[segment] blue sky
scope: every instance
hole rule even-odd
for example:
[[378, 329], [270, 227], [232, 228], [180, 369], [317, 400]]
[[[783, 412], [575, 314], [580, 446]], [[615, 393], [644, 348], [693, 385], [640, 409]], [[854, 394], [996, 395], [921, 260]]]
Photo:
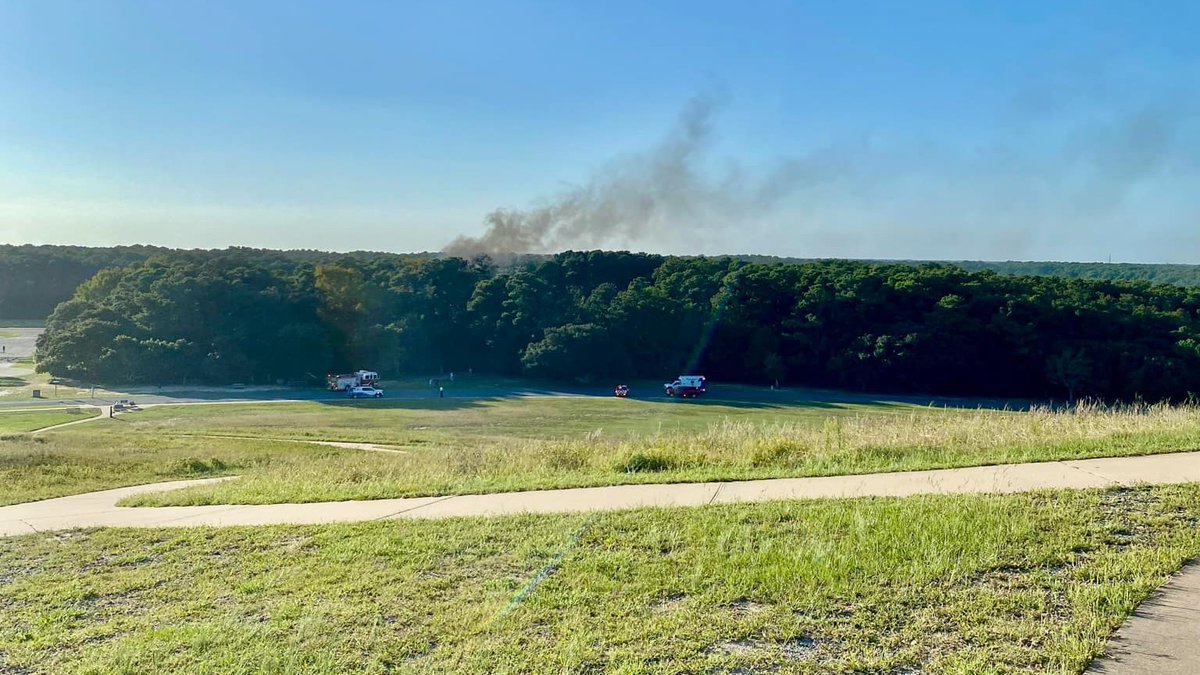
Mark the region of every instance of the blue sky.
[[[359, 249], [437, 250], [460, 234], [479, 236], [492, 209], [537, 209], [574, 195], [630, 190], [635, 198], [664, 195], [636, 185], [678, 128], [678, 118], [696, 96], [711, 101], [710, 130], [680, 168], [687, 181], [643, 222], [591, 230], [580, 240], [569, 227], [547, 242], [554, 247], [591, 245], [680, 253], [751, 253], [888, 258], [1056, 259], [1200, 262], [1200, 40], [1200, 4], [1184, 2], [772, 3], [646, 2], [75, 2], [0, 0], [0, 242]], [[786, 174], [771, 203], [753, 206], [721, 194], [734, 183], [750, 193]]]

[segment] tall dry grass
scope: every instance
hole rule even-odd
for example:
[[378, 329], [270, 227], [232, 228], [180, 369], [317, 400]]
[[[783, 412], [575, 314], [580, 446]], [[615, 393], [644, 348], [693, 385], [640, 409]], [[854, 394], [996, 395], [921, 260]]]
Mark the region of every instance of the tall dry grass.
[[1200, 407], [1160, 405], [1105, 406], [1090, 404], [1067, 409], [1038, 408], [1028, 411], [921, 409], [905, 413], [831, 417], [821, 420], [779, 423], [721, 421], [697, 433], [663, 433], [610, 437], [600, 429], [573, 439], [539, 440], [496, 438], [414, 449], [409, 454], [381, 457], [374, 453], [324, 452], [318, 460], [292, 452], [275, 454], [242, 473], [243, 479], [192, 491], [140, 498], [140, 503], [158, 504], [303, 501], [504, 491], [628, 483], [716, 480], [848, 474], [1155, 453], [1200, 448]]

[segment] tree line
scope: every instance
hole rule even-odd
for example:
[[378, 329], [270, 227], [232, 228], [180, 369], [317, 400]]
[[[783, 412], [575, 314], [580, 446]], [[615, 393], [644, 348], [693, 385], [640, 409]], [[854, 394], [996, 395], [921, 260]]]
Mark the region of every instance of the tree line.
[[1183, 398], [1200, 389], [1200, 289], [1125, 281], [1097, 281], [971, 272], [955, 266], [822, 261], [793, 264], [755, 264], [732, 258], [678, 257], [594, 251], [530, 258], [499, 268], [488, 259], [350, 255], [284, 264], [242, 251], [159, 256], [94, 275], [53, 312], [38, 343], [38, 369], [55, 375], [98, 383], [267, 382], [314, 380], [329, 372], [365, 367], [389, 375], [473, 371], [608, 383], [641, 377], [661, 379], [692, 371], [718, 381], [835, 387], [874, 391], [1034, 397]]
[[302, 264], [312, 265], [348, 258], [367, 260], [378, 258], [407, 259], [417, 257], [430, 257], [431, 254], [399, 254], [372, 252], [333, 253], [313, 250], [278, 250], [243, 248], [231, 248], [223, 250], [186, 250], [140, 245], [131, 246], [95, 247], [44, 245], [0, 245], [0, 319], [41, 320], [47, 318], [57, 305], [69, 299], [80, 285], [102, 270], [139, 264], [156, 255], [201, 260], [213, 257], [245, 259], [248, 265], [261, 266], [287, 272]]
[[[47, 318], [58, 304], [70, 298], [78, 286], [101, 270], [141, 263], [153, 256], [190, 257], [200, 260], [212, 257], [245, 258], [248, 265], [263, 266], [289, 273], [300, 265], [326, 264], [348, 259], [366, 262], [378, 259], [407, 260], [437, 258], [437, 253], [398, 254], [363, 251], [340, 253], [306, 250], [285, 251], [247, 248], [233, 248], [222, 250], [184, 250], [147, 246], [89, 247], [67, 246], [0, 245], [0, 319], [40, 320]], [[1200, 265], [1048, 262], [1000, 262], [960, 261], [952, 264], [968, 271], [994, 271], [1001, 274], [1023, 276], [1056, 276], [1079, 279], [1136, 281], [1200, 287]], [[820, 260], [748, 255], [731, 256], [741, 262], [763, 264], [806, 264]], [[545, 255], [515, 256], [497, 269], [501, 271], [517, 270], [552, 259]], [[921, 265], [922, 261], [894, 261], [900, 264]]]

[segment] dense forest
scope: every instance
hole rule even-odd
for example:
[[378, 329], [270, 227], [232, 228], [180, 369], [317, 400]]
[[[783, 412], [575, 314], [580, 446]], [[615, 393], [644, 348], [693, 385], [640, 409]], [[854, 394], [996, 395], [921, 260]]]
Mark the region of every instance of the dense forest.
[[372, 252], [333, 253], [313, 250], [280, 250], [241, 248], [221, 250], [185, 250], [148, 246], [89, 247], [44, 245], [0, 245], [0, 320], [9, 319], [39, 320], [47, 318], [57, 305], [71, 297], [79, 285], [102, 270], [140, 263], [153, 256], [167, 255], [178, 258], [208, 259], [214, 256], [245, 259], [247, 264], [288, 272], [303, 264], [313, 265], [347, 258], [369, 260], [378, 258], [401, 259], [429, 257], [433, 254], [399, 254]]
[[[1200, 287], [1200, 265], [1191, 264], [1027, 261], [946, 261], [935, 264], [955, 266], [970, 272], [991, 271], [1001, 274], [1019, 276], [1048, 276], [1101, 281], [1137, 281], [1193, 287]], [[734, 256], [740, 261], [767, 264], [790, 264], [818, 262], [822, 259], [791, 258], [757, 255]], [[892, 261], [865, 261], [872, 262], [917, 265], [934, 264], [929, 261], [896, 260]]]
[[102, 269], [123, 266], [143, 261], [152, 255], [166, 253], [166, 249], [139, 246], [98, 248], [59, 246], [22, 246], [0, 245], [0, 319], [44, 319], [61, 302], [70, 297], [78, 286]]
[[798, 384], [879, 391], [1023, 396], [1180, 398], [1200, 390], [1200, 289], [1164, 285], [975, 273], [951, 266], [826, 261], [797, 264], [753, 264], [730, 258], [681, 258], [614, 252], [569, 252], [497, 268], [487, 259], [346, 255], [318, 262], [277, 259], [234, 251], [153, 256], [139, 263], [98, 273], [55, 310], [38, 344], [39, 370], [90, 382], [260, 382], [304, 380], [331, 371], [362, 367], [394, 375], [468, 370], [603, 382], [642, 377], [665, 378], [693, 370], [717, 381]]
[[1136, 281], [1194, 287], [1200, 287], [1200, 265], [1180, 264], [1116, 263], [1042, 262], [1003, 262], [957, 261], [949, 263], [970, 271], [990, 270], [1002, 274], [1028, 276], [1055, 276], [1078, 279], [1114, 281]]
[[[437, 253], [391, 253], [371, 251], [357, 251], [346, 253], [306, 250], [280, 251], [265, 249], [192, 250], [165, 249], [157, 246], [115, 246], [111, 247], [0, 245], [0, 318], [38, 319], [47, 318], [58, 304], [71, 297], [77, 287], [101, 270], [139, 263], [152, 256], [189, 256], [200, 260], [214, 256], [248, 258], [246, 263], [289, 273], [302, 264], [312, 265], [335, 262], [348, 258], [368, 263], [374, 259], [423, 259], [437, 257]], [[1054, 276], [1101, 281], [1143, 281], [1181, 286], [1200, 286], [1200, 265], [1170, 264], [1021, 262], [960, 261], [949, 263], [968, 271], [992, 270], [999, 274], [1027, 276]], [[739, 262], [765, 264], [802, 264], [822, 261], [815, 258], [788, 258], [744, 255], [732, 257]], [[545, 255], [526, 255], [513, 258], [497, 269], [504, 271], [524, 268], [552, 259]], [[921, 261], [893, 261], [899, 264], [929, 264]]]
[[[183, 250], [144, 246], [128, 246], [101, 248], [66, 246], [0, 245], [0, 319], [44, 319], [62, 302], [70, 298], [78, 286], [101, 270], [140, 263], [155, 255], [188, 256], [202, 260], [210, 257], [245, 258], [248, 265], [261, 266], [288, 273], [298, 266], [332, 263], [344, 259], [368, 262], [375, 260], [410, 260], [435, 258], [438, 254], [428, 253], [399, 254], [361, 251], [346, 253], [334, 253], [311, 250], [286, 251], [244, 248], [220, 250]], [[970, 271], [991, 271], [1008, 275], [1056, 276], [1076, 279], [1138, 281], [1200, 287], [1200, 265], [1106, 263], [957, 261], [949, 264]], [[814, 259], [784, 258], [772, 256], [741, 255], [732, 257], [741, 262], [764, 264], [801, 264], [821, 261]], [[547, 255], [523, 255], [506, 262], [499, 271], [520, 269], [552, 259]], [[921, 261], [893, 261], [899, 264], [918, 265], [928, 264]]]

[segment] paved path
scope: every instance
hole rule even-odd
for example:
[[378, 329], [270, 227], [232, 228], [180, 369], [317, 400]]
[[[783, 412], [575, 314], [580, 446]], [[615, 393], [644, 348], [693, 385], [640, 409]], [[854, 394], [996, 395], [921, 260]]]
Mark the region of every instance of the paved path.
[[1135, 610], [1109, 642], [1103, 656], [1095, 660], [1086, 672], [1092, 674], [1117, 675], [1195, 675], [1200, 672], [1200, 562], [1194, 561], [1182, 569], [1175, 577]]
[[50, 431], [96, 421], [107, 418], [110, 414], [111, 406], [72, 406], [75, 407], [98, 407], [98, 414], [86, 418], [45, 427], [31, 431], [30, 433], [35, 435]]
[[614, 510], [653, 506], [696, 506], [717, 503], [866, 496], [905, 496], [922, 494], [1007, 493], [1053, 488], [1088, 488], [1140, 483], [1161, 484], [1200, 482], [1200, 452], [1159, 455], [831, 477], [758, 480], [721, 483], [649, 484], [460, 496], [408, 498], [298, 504], [256, 505], [227, 505], [139, 508], [116, 507], [115, 503], [126, 496], [167, 490], [231, 479], [223, 478], [153, 484], [0, 507], [0, 536], [83, 527], [130, 527], [215, 526], [347, 522], [394, 518], [433, 519], [460, 516], [493, 516], [509, 514]]
[[181, 438], [237, 439], [246, 440], [312, 444], [345, 449], [349, 449], [396, 454], [409, 454], [408, 452], [393, 446], [363, 442], [337, 441], [289, 438], [251, 436], [245, 435], [205, 434], [199, 435], [179, 434], [174, 437]]
[[[224, 505], [142, 508], [117, 507], [115, 503], [124, 497], [231, 480], [236, 477], [158, 483], [0, 507], [0, 537], [82, 527], [165, 527], [302, 524], [414, 518], [431, 519], [461, 516], [492, 516], [508, 514], [613, 510], [651, 506], [696, 506], [717, 503], [864, 496], [906, 496], [920, 494], [1006, 493], [1051, 488], [1084, 488], [1143, 483], [1162, 484], [1200, 482], [1200, 451], [1162, 455], [834, 477], [760, 480], [722, 483], [635, 485], [477, 495], [274, 505]], [[1105, 655], [1089, 666], [1088, 673], [1130, 675], [1192, 675], [1200, 672], [1200, 564], [1192, 563], [1139, 608], [1108, 644]]]
[[[31, 374], [33, 370], [33, 365], [26, 363], [17, 363], [18, 359], [33, 355], [36, 337], [43, 329], [19, 328], [2, 327], [0, 331], [0, 345], [4, 346], [4, 351], [0, 353], [0, 380], [12, 378], [24, 383], [24, 377]], [[18, 384], [16, 389], [11, 386], [0, 388], [0, 404], [19, 399], [13, 393], [21, 390]]]

